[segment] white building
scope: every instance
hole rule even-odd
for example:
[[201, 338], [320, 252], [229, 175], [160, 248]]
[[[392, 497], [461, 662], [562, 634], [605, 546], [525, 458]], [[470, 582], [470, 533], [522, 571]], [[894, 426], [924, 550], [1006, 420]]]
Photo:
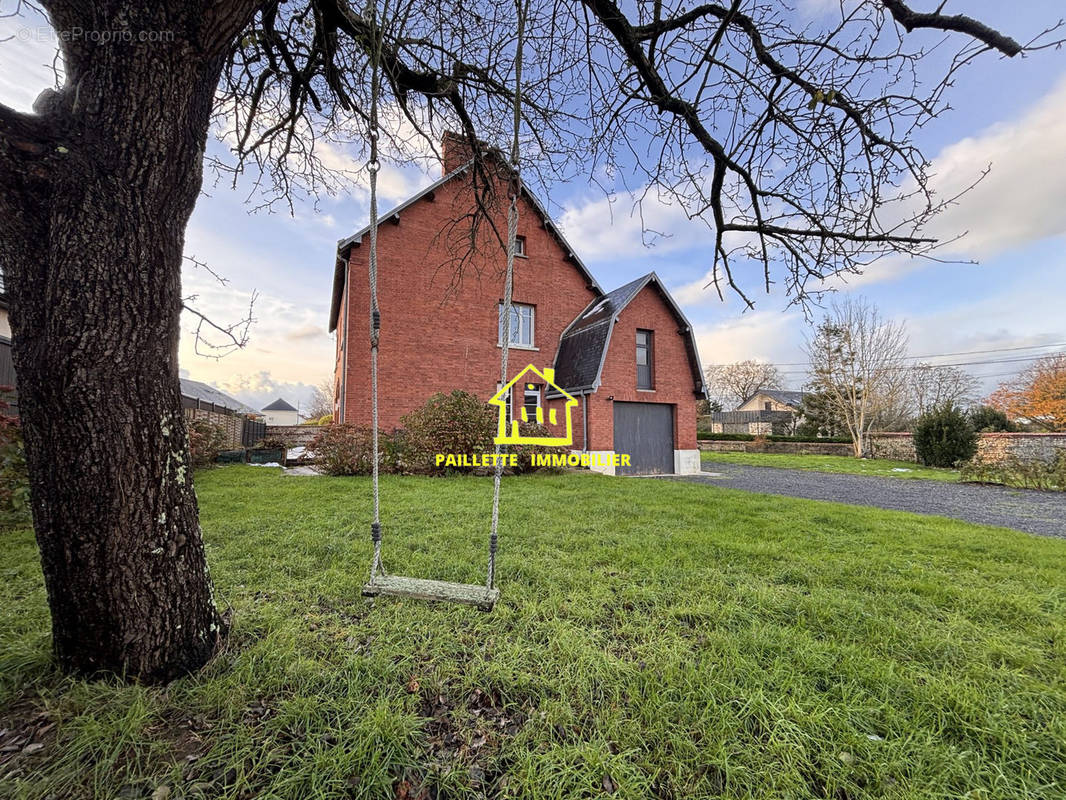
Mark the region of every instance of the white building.
[[283, 399], [279, 398], [261, 410], [268, 425], [296, 425], [300, 423], [300, 416], [297, 408], [294, 407]]

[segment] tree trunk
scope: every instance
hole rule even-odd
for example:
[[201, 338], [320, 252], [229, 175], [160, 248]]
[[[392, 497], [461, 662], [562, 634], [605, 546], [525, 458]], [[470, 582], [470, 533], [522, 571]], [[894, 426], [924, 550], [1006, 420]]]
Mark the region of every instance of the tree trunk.
[[214, 653], [226, 627], [215, 605], [201, 535], [178, 379], [177, 358], [184, 231], [201, 186], [203, 157], [213, 97], [224, 60], [206, 56], [196, 44], [205, 21], [202, 9], [126, 2], [83, 4], [76, 13], [93, 19], [52, 19], [57, 29], [113, 30], [118, 18], [132, 31], [172, 31], [173, 41], [64, 45], [67, 87], [41, 96], [35, 109], [54, 139], [42, 154], [27, 145], [22, 152], [41, 156], [20, 172], [10, 165], [0, 171], [6, 197], [0, 201], [0, 253], [10, 295], [14, 358], [31, 483], [33, 518], [51, 611], [54, 654], [63, 669], [81, 674], [116, 673], [147, 681], [166, 681], [201, 667]]

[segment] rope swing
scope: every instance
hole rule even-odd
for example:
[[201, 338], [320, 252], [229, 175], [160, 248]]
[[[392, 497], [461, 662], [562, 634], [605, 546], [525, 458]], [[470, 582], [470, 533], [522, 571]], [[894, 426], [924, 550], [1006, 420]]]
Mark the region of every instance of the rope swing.
[[[495, 581], [501, 483], [505, 446], [495, 444], [495, 465], [486, 581], [484, 585], [456, 583], [400, 576], [387, 575], [382, 564], [382, 537], [380, 520], [378, 402], [378, 353], [381, 319], [377, 290], [377, 178], [380, 167], [378, 102], [383, 31], [376, 24], [376, 6], [373, 0], [368, 0], [367, 15], [374, 33], [371, 55], [371, 94], [369, 116], [370, 157], [368, 163], [370, 194], [370, 218], [368, 266], [369, 279], [372, 419], [372, 440], [375, 457], [372, 468], [373, 512], [371, 531], [373, 554], [369, 578], [361, 593], [367, 597], [390, 596], [464, 603], [490, 612], [500, 596]], [[513, 104], [513, 128], [509, 164], [510, 169], [506, 261], [502, 315], [504, 321], [500, 364], [501, 386], [507, 383], [511, 325], [513, 278], [521, 188], [519, 172], [519, 145], [521, 118], [521, 86], [525, 15], [521, 0], [516, 0], [517, 34]]]

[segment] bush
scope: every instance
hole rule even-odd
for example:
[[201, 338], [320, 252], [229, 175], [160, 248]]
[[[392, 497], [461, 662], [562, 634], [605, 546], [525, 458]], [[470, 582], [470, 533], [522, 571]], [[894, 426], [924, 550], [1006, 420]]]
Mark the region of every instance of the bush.
[[991, 406], [981, 405], [971, 409], [968, 414], [972, 426], [978, 432], [1011, 432], [1016, 430], [1016, 426], [1010, 421], [1005, 413]]
[[917, 456], [920, 462], [927, 466], [949, 468], [971, 459], [976, 454], [978, 437], [968, 418], [958, 409], [950, 405], [934, 409], [919, 418], [916, 424], [913, 437]]
[[[544, 467], [536, 468], [532, 467], [532, 461], [534, 456], [553, 454], [569, 454], [571, 448], [567, 446], [551, 446], [532, 444], [522, 444], [508, 446], [508, 453], [518, 455], [518, 465], [516, 469], [510, 470], [517, 474], [536, 471], [553, 472], [562, 472], [562, 469], [554, 467]], [[519, 421], [519, 432], [520, 436], [539, 437], [551, 436], [549, 428], [534, 422], [525, 422]]]
[[1051, 462], [1042, 460], [1022, 461], [1013, 456], [1001, 461], [993, 462], [975, 458], [961, 466], [961, 479], [966, 482], [991, 483], [1021, 488], [1066, 491], [1066, 451], [1058, 451]]
[[[437, 453], [478, 454], [492, 452], [497, 426], [497, 409], [478, 397], [467, 392], [456, 390], [449, 394], [437, 393], [428, 400], [425, 405], [403, 418], [405, 465], [410, 471], [427, 474], [443, 474], [446, 468], [436, 466], [435, 457]], [[481, 472], [481, 468], [463, 468], [458, 471]]]
[[[317, 435], [309, 445], [309, 449], [315, 454], [316, 464], [319, 470], [329, 475], [339, 476], [362, 475], [372, 474], [374, 459], [372, 427], [353, 424], [341, 424], [331, 426]], [[379, 471], [384, 472], [396, 471], [396, 463], [386, 458], [379, 462]], [[382, 450], [387, 453], [389, 449], [383, 443], [389, 438], [379, 432], [383, 445]]]
[[0, 387], [0, 526], [16, 526], [28, 524], [31, 518], [29, 481], [19, 420], [4, 413], [10, 407], [2, 398], [3, 393], [10, 391], [10, 387]]
[[228, 441], [228, 435], [222, 427], [205, 419], [195, 419], [189, 423], [188, 428], [190, 449], [193, 468], [200, 468], [212, 465], [222, 450], [226, 448]]

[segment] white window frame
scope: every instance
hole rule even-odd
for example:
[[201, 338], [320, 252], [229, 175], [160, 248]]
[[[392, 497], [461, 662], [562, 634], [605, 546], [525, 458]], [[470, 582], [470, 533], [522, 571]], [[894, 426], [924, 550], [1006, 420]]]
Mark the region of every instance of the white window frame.
[[526, 237], [522, 236], [516, 236], [514, 256], [525, 258], [527, 257], [526, 246]]
[[[509, 341], [509, 348], [533, 350], [537, 349], [535, 336], [536, 318], [536, 306], [527, 304], [512, 303], [512, 314], [518, 313], [519, 323], [519, 334], [523, 333], [523, 321], [522, 310], [528, 310], [528, 343], [513, 340]], [[498, 303], [498, 347], [503, 347], [502, 324], [503, 303]]]
[[527, 401], [532, 397], [536, 397], [536, 403], [533, 409], [532, 417], [527, 421], [532, 422], [538, 422], [536, 415], [536, 410], [542, 408], [542, 393], [539, 385], [533, 385], [537, 388], [532, 389], [528, 388], [529, 384], [524, 382], [523, 389], [523, 408], [527, 410], [527, 417], [531, 416], [528, 410], [530, 407]]

